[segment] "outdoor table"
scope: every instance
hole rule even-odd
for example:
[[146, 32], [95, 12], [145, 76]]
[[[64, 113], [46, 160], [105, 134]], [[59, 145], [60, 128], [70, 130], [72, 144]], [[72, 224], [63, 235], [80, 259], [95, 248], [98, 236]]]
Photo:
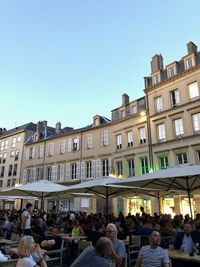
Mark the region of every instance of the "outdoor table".
[[[10, 254], [14, 254], [18, 256], [18, 247], [13, 247], [9, 249]], [[43, 249], [40, 249], [40, 251], [42, 255], [46, 253], [47, 251]]]
[[0, 239], [0, 251], [3, 247], [6, 248], [4, 247], [9, 246], [17, 243], [15, 242], [17, 241], [14, 241], [7, 239]]
[[189, 254], [187, 254], [178, 250], [173, 250], [167, 249], [168, 254], [170, 259], [173, 260], [180, 260], [193, 262], [200, 263], [200, 255], [195, 254], [194, 256], [189, 256]]
[[78, 236], [73, 236], [65, 234], [61, 234], [62, 239], [66, 241], [82, 240], [87, 239], [87, 236], [82, 235]]

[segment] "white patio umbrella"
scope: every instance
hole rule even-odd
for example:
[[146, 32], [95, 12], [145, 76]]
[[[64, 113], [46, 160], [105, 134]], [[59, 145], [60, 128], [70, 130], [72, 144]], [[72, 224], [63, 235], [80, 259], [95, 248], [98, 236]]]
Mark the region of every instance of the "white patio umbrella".
[[67, 186], [60, 185], [56, 183], [51, 182], [46, 180], [41, 180], [31, 183], [29, 183], [8, 189], [0, 191], [0, 196], [21, 196], [22, 198], [26, 196], [36, 197], [41, 199], [41, 208], [43, 208], [43, 199], [52, 197], [53, 198], [59, 197], [59, 194], [68, 188]]
[[190, 208], [191, 215], [192, 217], [191, 196], [191, 192], [196, 190], [200, 188], [200, 165], [194, 165], [181, 165], [171, 168], [165, 169], [155, 172], [139, 176], [130, 177], [117, 182], [118, 186], [119, 184], [129, 186], [138, 186], [144, 188], [148, 187], [149, 188], [153, 188], [158, 189], [165, 192], [174, 190], [177, 191], [186, 191], [188, 196]]
[[[71, 195], [73, 193], [90, 193], [95, 194], [95, 195], [106, 199], [106, 214], [108, 219], [108, 202], [109, 198], [113, 197], [127, 193], [132, 193], [136, 194], [141, 193], [150, 195], [150, 190], [155, 191], [153, 189], [149, 189], [149, 188], [144, 189], [139, 187], [128, 186], [122, 185], [118, 185], [114, 184], [119, 180], [123, 180], [121, 179], [114, 178], [107, 176], [106, 177], [102, 177], [96, 178], [92, 180], [80, 183], [69, 187], [66, 192], [70, 190]], [[60, 194], [60, 198], [61, 196], [66, 193], [64, 192]]]

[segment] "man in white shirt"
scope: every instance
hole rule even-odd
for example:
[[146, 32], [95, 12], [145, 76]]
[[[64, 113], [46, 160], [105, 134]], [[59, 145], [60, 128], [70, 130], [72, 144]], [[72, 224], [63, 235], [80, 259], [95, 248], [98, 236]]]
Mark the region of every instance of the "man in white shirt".
[[22, 214], [22, 224], [23, 234], [26, 235], [31, 235], [31, 218], [32, 206], [34, 206], [30, 203], [27, 203], [26, 205], [26, 209]]

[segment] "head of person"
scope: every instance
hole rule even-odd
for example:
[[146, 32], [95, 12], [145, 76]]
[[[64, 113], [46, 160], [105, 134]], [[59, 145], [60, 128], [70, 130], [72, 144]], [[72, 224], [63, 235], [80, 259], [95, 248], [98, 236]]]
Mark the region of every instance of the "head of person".
[[24, 236], [20, 241], [19, 245], [18, 246], [18, 253], [19, 257], [29, 257], [34, 250], [35, 248], [35, 244], [34, 240], [32, 236]]
[[159, 246], [160, 242], [160, 233], [158, 231], [154, 231], [154, 230], [150, 233], [149, 238], [150, 245], [151, 247], [155, 247]]
[[106, 236], [112, 241], [116, 240], [117, 238], [117, 229], [115, 225], [116, 224], [109, 223], [106, 228]]
[[53, 227], [51, 231], [51, 236], [55, 236], [53, 237], [58, 236], [58, 228]]
[[107, 258], [110, 254], [111, 256], [112, 250], [112, 244], [111, 240], [106, 237], [102, 237], [101, 238], [100, 237], [96, 243], [95, 248], [95, 249], [98, 254], [102, 257], [103, 257]]
[[32, 210], [33, 205], [31, 203], [27, 203], [26, 206], [26, 211], [27, 209], [30, 213]]
[[95, 226], [95, 231], [103, 232], [101, 231], [103, 231], [103, 227], [102, 223], [96, 223]]
[[188, 223], [185, 223], [184, 226], [184, 233], [187, 235], [191, 235], [192, 231], [192, 225]]

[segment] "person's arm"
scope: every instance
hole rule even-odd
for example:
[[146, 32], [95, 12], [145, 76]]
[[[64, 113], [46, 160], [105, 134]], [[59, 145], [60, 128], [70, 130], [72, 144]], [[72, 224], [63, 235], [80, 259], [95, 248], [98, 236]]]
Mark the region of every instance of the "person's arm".
[[[136, 263], [135, 267], [141, 267], [141, 258], [138, 258], [136, 262]], [[162, 266], [165, 267], [165, 266], [166, 265]]]
[[111, 257], [113, 258], [116, 263], [117, 266], [121, 266], [123, 263], [123, 257], [118, 255], [117, 254], [113, 249]]

